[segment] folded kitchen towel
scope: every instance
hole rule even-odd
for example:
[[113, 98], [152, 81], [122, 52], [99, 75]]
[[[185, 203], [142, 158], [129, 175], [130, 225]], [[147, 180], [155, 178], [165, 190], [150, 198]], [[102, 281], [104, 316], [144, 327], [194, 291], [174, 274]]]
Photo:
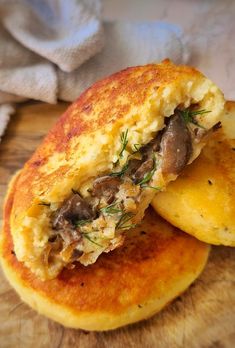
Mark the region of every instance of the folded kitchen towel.
[[67, 72], [72, 71], [80, 66], [84, 62], [102, 49], [104, 41], [103, 29], [100, 17], [100, 2], [93, 0], [72, 0], [68, 1], [58, 0], [0, 0], [0, 35], [1, 39], [0, 44], [0, 90], [6, 94], [1, 96], [0, 103], [5, 102], [5, 98], [10, 98], [7, 94], [11, 94], [11, 100], [14, 99], [12, 94], [21, 97], [41, 100], [52, 103], [56, 103], [58, 90], [57, 68]]
[[170, 58], [176, 63], [187, 63], [189, 56], [186, 41], [179, 27], [171, 24], [162, 22], [138, 23], [112, 22], [108, 23], [104, 23], [105, 44], [101, 52], [97, 54], [86, 62], [79, 68], [75, 71], [71, 73], [66, 73], [58, 69], [58, 98], [63, 100], [70, 101], [74, 100], [78, 95], [94, 82], [103, 77], [129, 66], [141, 65], [148, 63], [158, 62], [166, 58]]
[[[78, 97], [81, 92], [94, 82], [103, 77], [128, 66], [156, 62], [168, 57], [177, 63], [186, 63], [189, 55], [183, 34], [179, 27], [172, 24], [160, 22], [138, 23], [112, 22], [103, 24], [101, 20], [101, 2], [96, 0], [72, 0], [68, 1], [58, 0], [0, 0], [0, 104], [30, 99], [40, 100], [50, 103], [55, 103], [59, 100], [72, 101]], [[9, 108], [5, 108], [6, 117], [0, 117], [0, 133], [2, 128], [1, 124], [6, 122], [10, 113]]]

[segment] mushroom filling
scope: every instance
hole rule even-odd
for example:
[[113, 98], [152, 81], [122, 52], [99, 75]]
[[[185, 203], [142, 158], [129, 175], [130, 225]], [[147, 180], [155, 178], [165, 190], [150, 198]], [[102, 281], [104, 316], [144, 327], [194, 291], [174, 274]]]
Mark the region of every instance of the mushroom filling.
[[[98, 254], [111, 250], [121, 242], [122, 231], [133, 226], [131, 221], [138, 208], [141, 193], [145, 188], [159, 189], [151, 186], [153, 174], [160, 169], [163, 174], [179, 174], [188, 163], [193, 152], [192, 140], [198, 141], [207, 134], [207, 130], [197, 124], [194, 115], [210, 112], [205, 110], [193, 111], [176, 109], [172, 116], [165, 118], [165, 127], [146, 145], [137, 147], [129, 157], [125, 165], [119, 170], [114, 168], [113, 172], [97, 178], [92, 183], [88, 197], [82, 197], [80, 193], [74, 190], [69, 198], [65, 200], [60, 208], [52, 214], [51, 222], [52, 226], [52, 233], [49, 239], [51, 256], [59, 255], [65, 262], [83, 261], [84, 256], [100, 250]], [[127, 142], [127, 131], [122, 137], [124, 146], [120, 154], [124, 151]]]

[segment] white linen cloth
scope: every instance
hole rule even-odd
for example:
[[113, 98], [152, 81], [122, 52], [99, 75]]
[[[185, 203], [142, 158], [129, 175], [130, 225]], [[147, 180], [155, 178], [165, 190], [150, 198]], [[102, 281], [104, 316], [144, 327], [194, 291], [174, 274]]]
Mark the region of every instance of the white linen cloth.
[[[138, 23], [117, 22], [101, 23], [101, 2], [96, 0], [72, 0], [68, 1], [58, 0], [4, 0], [0, 0], [0, 104], [31, 99], [39, 100], [50, 103], [55, 103], [59, 100], [72, 101], [78, 97], [86, 88], [99, 79], [123, 68], [130, 66], [160, 61], [165, 58], [169, 58], [178, 63], [186, 63], [189, 55], [183, 34], [179, 27], [172, 24], [160, 22]], [[7, 107], [1, 109], [0, 118], [0, 137], [12, 111], [12, 108]]]

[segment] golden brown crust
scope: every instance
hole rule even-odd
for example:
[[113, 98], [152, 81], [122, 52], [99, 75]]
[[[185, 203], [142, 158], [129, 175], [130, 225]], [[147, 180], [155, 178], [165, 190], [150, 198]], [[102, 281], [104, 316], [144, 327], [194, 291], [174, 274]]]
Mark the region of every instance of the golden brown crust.
[[56, 279], [44, 281], [38, 279], [20, 262], [15, 258], [9, 222], [17, 179], [11, 187], [5, 206], [3, 233], [2, 233], [0, 254], [3, 268], [7, 277], [23, 299], [38, 311], [67, 326], [78, 327], [91, 330], [105, 330], [110, 329], [143, 319], [155, 313], [184, 290], [196, 278], [203, 268], [206, 262], [209, 250], [208, 246], [174, 228], [156, 215], [152, 209], [148, 211], [142, 224], [128, 235], [125, 245], [109, 254], [102, 255], [95, 264], [85, 267], [77, 263], [75, 269], [64, 269]]

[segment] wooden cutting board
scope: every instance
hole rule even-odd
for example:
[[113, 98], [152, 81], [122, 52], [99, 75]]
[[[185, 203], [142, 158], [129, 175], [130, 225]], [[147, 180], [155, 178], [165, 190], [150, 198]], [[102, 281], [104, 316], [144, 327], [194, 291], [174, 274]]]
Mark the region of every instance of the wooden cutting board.
[[[200, 278], [181, 296], [160, 313], [149, 320], [111, 332], [103, 333], [89, 333], [79, 330], [66, 329], [37, 313], [21, 302], [18, 296], [0, 273], [0, 347], [49, 348], [47, 347], [115, 348], [124, 347], [137, 348], [141, 347], [148, 348], [156, 347], [165, 348], [186, 347], [199, 348], [235, 348], [235, 248], [213, 247], [207, 266]], [[0, 204], [1, 208], [9, 179], [16, 170], [20, 168], [25, 161], [31, 154], [58, 117], [67, 107], [66, 102], [53, 106], [41, 103], [27, 103], [21, 105], [16, 113], [12, 118], [6, 133], [0, 146]]]

